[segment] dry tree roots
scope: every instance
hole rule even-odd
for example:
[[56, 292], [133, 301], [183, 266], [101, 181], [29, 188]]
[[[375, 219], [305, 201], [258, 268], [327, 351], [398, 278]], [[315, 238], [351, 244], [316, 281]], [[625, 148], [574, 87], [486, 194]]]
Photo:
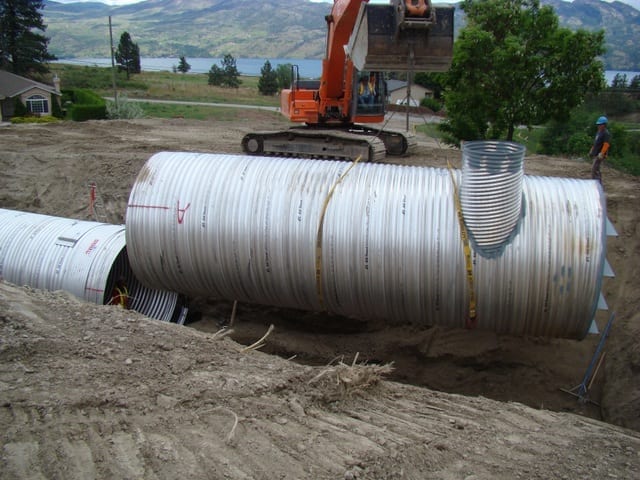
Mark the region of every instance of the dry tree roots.
[[332, 401], [347, 398], [357, 393], [361, 393], [373, 386], [378, 384], [381, 379], [393, 371], [393, 363], [381, 365], [375, 364], [357, 363], [358, 354], [356, 354], [352, 363], [348, 364], [341, 361], [334, 365], [330, 364], [314, 377], [307, 382], [310, 384], [318, 384], [322, 392], [325, 399]]

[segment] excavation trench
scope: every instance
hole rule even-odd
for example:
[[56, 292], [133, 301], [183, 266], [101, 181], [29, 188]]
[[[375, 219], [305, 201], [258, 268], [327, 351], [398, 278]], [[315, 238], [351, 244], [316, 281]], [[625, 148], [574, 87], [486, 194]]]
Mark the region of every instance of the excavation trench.
[[[517, 338], [480, 330], [446, 329], [441, 327], [391, 326], [375, 321], [366, 322], [327, 314], [239, 303], [233, 325], [229, 325], [233, 307], [233, 302], [197, 300], [192, 303], [192, 318], [188, 326], [197, 330], [213, 333], [225, 328], [232, 330], [230, 337], [243, 346], [249, 346], [264, 335], [270, 326], [275, 325], [260, 352], [276, 355], [306, 365], [322, 366], [339, 361], [350, 363], [354, 361], [384, 364], [393, 362], [394, 369], [388, 379], [440, 391], [471, 396], [480, 396], [506, 402], [518, 402], [536, 408], [571, 412], [597, 419], [604, 419], [600, 408], [592, 403], [582, 403], [560, 389], [570, 389], [580, 382], [584, 370], [575, 367], [578, 361], [586, 368], [597, 344], [598, 336], [589, 335], [581, 341], [565, 339]], [[604, 388], [615, 388], [615, 379], [606, 378], [601, 371], [593, 383], [589, 397], [599, 403]]]

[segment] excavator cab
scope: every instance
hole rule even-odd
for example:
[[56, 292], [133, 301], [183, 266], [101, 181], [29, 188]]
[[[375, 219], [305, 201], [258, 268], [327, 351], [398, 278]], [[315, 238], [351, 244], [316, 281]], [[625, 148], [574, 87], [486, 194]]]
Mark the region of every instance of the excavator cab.
[[354, 83], [352, 96], [354, 104], [353, 110], [356, 116], [355, 121], [360, 122], [369, 123], [371, 118], [376, 118], [385, 115], [385, 101], [387, 96], [386, 85], [382, 72], [355, 71], [355, 77], [359, 80]]

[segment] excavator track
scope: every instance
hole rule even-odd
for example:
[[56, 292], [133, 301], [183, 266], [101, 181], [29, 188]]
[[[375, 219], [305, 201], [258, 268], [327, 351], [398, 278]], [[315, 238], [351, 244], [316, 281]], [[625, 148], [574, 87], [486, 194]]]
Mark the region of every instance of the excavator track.
[[362, 161], [371, 162], [379, 162], [385, 159], [386, 154], [393, 155], [406, 155], [416, 143], [412, 135], [401, 132], [386, 130], [381, 130], [361, 125], [355, 125], [349, 130], [296, 127], [281, 131], [263, 132], [255, 132], [245, 135], [242, 141], [242, 147], [244, 152], [251, 155], [266, 155], [289, 156], [308, 158], [339, 159], [354, 160], [360, 156]]
[[251, 155], [267, 155], [290, 156], [308, 158], [339, 159], [354, 160], [361, 156], [361, 161], [376, 162], [385, 158], [385, 146], [383, 141], [376, 137], [358, 134], [343, 130], [329, 129], [310, 129], [298, 127], [294, 127], [289, 129], [281, 131], [248, 133], [242, 140], [242, 147], [244, 152]]
[[350, 130], [354, 133], [357, 128], [359, 134], [364, 135], [376, 136], [382, 140], [385, 146], [386, 154], [392, 156], [404, 156], [412, 154], [415, 150], [417, 146], [417, 140], [414, 134], [409, 132], [389, 129], [381, 129], [369, 126], [357, 124]]

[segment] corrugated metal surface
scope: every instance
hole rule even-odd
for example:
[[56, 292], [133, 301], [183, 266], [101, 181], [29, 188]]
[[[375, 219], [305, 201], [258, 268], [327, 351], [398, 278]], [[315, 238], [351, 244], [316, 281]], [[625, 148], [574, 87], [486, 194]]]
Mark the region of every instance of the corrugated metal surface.
[[114, 225], [63, 218], [10, 210], [0, 209], [0, 276], [10, 282], [50, 291], [65, 290], [82, 299], [97, 304], [108, 303], [116, 279], [121, 276], [126, 278], [130, 296], [130, 305], [132, 309], [156, 319], [170, 321], [179, 297], [177, 293], [151, 290], [141, 285], [133, 275], [128, 263], [123, 225]]
[[[132, 269], [141, 281], [158, 288], [284, 307], [326, 311], [362, 318], [383, 318], [391, 322], [464, 327], [469, 305], [464, 256], [454, 200], [452, 179], [448, 170], [390, 165], [358, 164], [339, 182], [351, 164], [343, 162], [175, 152], [165, 152], [154, 155], [144, 166], [133, 187], [127, 212], [127, 243]], [[478, 327], [502, 333], [581, 338], [586, 334], [596, 308], [605, 256], [605, 212], [603, 195], [596, 182], [555, 178], [523, 177], [522, 219], [517, 232], [495, 259], [473, 254], [478, 317]], [[455, 181], [460, 186], [461, 174], [454, 170]]]

